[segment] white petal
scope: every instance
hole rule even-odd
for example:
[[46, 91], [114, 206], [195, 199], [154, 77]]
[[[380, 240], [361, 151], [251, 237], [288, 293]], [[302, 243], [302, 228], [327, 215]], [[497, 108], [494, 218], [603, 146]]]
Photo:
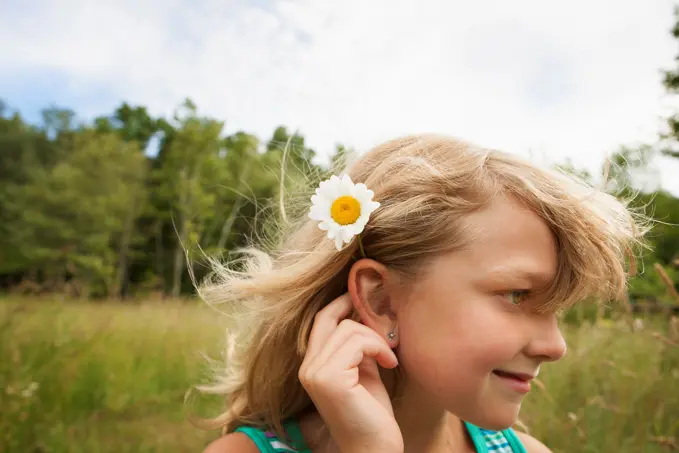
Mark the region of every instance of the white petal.
[[344, 242], [346, 242], [348, 226], [345, 225], [341, 227], [341, 228], [338, 235], [342, 240]]
[[380, 203], [369, 200], [362, 200], [362, 210], [361, 212], [362, 216], [365, 212], [366, 215], [370, 215], [374, 211], [380, 206]]
[[354, 236], [355, 234], [355, 230], [353, 226], [354, 225], [347, 225], [342, 231], [342, 237], [344, 241], [344, 242], [349, 243]]
[[329, 230], [329, 226], [327, 222], [323, 221], [318, 224], [319, 229], [325, 231]]
[[332, 202], [342, 195], [342, 191], [341, 189], [342, 183], [341, 179], [334, 175], [330, 179], [328, 194]]
[[354, 185], [351, 179], [348, 175], [344, 175], [342, 178], [340, 186], [340, 196], [345, 195], [349, 195], [354, 196], [355, 192]]
[[340, 237], [337, 237], [335, 240], [335, 245], [337, 250], [340, 251], [342, 250], [343, 246], [342, 241]]
[[361, 204], [362, 205], [369, 202], [370, 201], [370, 197], [369, 197], [363, 192], [359, 190], [356, 190], [356, 195], [355, 197]]
[[345, 232], [345, 242], [349, 243], [350, 242], [351, 242], [356, 235], [356, 229], [354, 225], [351, 225], [351, 228]]
[[380, 206], [379, 203], [374, 202], [370, 202], [366, 204], [366, 206], [365, 211], [368, 216], [370, 215]]
[[321, 186], [319, 186], [318, 191], [318, 196], [322, 199], [326, 200], [330, 200], [333, 199], [333, 190], [331, 185], [326, 183], [326, 184], [321, 183]]
[[356, 194], [357, 198], [361, 198], [361, 199], [369, 201], [373, 199], [374, 193], [370, 190], [363, 184], [357, 184], [355, 187]]
[[314, 220], [327, 220], [330, 216], [330, 206], [325, 202], [312, 206], [309, 213], [309, 217]]
[[356, 186], [352, 184], [350, 187], [348, 195], [352, 196], [352, 197], [356, 198]]
[[366, 222], [361, 221], [360, 217], [355, 224], [353, 226], [353, 230], [355, 235], [359, 235], [363, 232]]
[[336, 175], [332, 175], [328, 181], [328, 186], [331, 187], [339, 187], [341, 184], [341, 178], [340, 178]]
[[318, 188], [319, 192], [319, 196], [331, 202], [333, 200], [337, 198], [337, 191], [336, 187], [339, 183], [339, 180], [336, 176], [333, 180], [332, 176], [331, 178], [320, 183]]
[[370, 191], [357, 189], [357, 199], [361, 199], [359, 200], [364, 204], [369, 204], [372, 202], [373, 198], [373, 194], [370, 193]]
[[333, 222], [332, 223], [328, 222], [326, 222], [327, 227], [327, 237], [330, 239], [336, 238], [336, 237], [340, 236], [340, 226]]
[[371, 190], [368, 189], [365, 184], [361, 183], [357, 183], [355, 186], [356, 192], [359, 196], [366, 196], [371, 197], [374, 195]]

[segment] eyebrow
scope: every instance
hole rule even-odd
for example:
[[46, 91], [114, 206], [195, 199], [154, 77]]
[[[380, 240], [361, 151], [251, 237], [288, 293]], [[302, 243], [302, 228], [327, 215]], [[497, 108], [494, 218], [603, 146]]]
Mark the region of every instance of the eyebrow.
[[549, 272], [538, 269], [534, 270], [528, 269], [522, 267], [498, 266], [489, 270], [487, 274], [488, 277], [493, 278], [513, 280], [523, 280], [535, 284], [540, 287], [546, 287], [552, 284], [553, 281], [556, 276]]

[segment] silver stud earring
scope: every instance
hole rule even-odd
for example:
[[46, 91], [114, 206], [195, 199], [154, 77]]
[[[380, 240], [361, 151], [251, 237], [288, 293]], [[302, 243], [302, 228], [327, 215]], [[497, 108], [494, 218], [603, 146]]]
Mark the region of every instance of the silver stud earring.
[[394, 340], [396, 336], [396, 334], [392, 331], [387, 334], [388, 341], [389, 340]]

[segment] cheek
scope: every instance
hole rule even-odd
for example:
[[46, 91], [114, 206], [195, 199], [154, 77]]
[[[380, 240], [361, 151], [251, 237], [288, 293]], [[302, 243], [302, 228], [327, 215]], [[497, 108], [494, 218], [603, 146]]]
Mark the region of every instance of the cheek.
[[512, 321], [513, 316], [493, 305], [493, 301], [480, 300], [459, 303], [455, 307], [455, 300], [444, 306], [426, 308], [414, 306], [406, 311], [406, 316], [399, 323], [399, 360], [407, 374], [424, 386], [434, 391], [449, 391], [454, 387], [470, 390], [494, 369], [500, 367], [508, 362], [520, 352], [522, 346], [517, 327]]

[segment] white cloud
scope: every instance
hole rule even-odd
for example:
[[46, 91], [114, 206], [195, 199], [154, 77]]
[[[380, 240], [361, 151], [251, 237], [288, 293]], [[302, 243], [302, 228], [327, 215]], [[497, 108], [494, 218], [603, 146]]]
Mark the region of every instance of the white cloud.
[[[673, 21], [671, 0], [574, 0], [557, 4], [538, 0], [455, 2], [447, 0], [344, 0], [264, 0], [241, 2], [212, 0], [188, 1], [149, 0], [47, 1], [0, 14], [0, 40], [14, 44], [0, 51], [0, 70], [16, 72], [57, 71], [69, 75], [73, 88], [94, 81], [109, 88], [121, 98], [148, 105], [153, 112], [167, 114], [187, 95], [206, 113], [225, 119], [229, 130], [244, 129], [265, 138], [281, 123], [300, 130], [321, 154], [340, 141], [363, 149], [396, 135], [424, 131], [443, 132], [518, 153], [533, 152], [555, 161], [571, 157], [575, 163], [597, 170], [605, 154], [620, 145], [653, 140], [671, 102], [665, 99], [659, 70], [671, 64], [677, 50], [669, 31]], [[679, 193], [679, 179], [664, 171], [664, 184]]]

